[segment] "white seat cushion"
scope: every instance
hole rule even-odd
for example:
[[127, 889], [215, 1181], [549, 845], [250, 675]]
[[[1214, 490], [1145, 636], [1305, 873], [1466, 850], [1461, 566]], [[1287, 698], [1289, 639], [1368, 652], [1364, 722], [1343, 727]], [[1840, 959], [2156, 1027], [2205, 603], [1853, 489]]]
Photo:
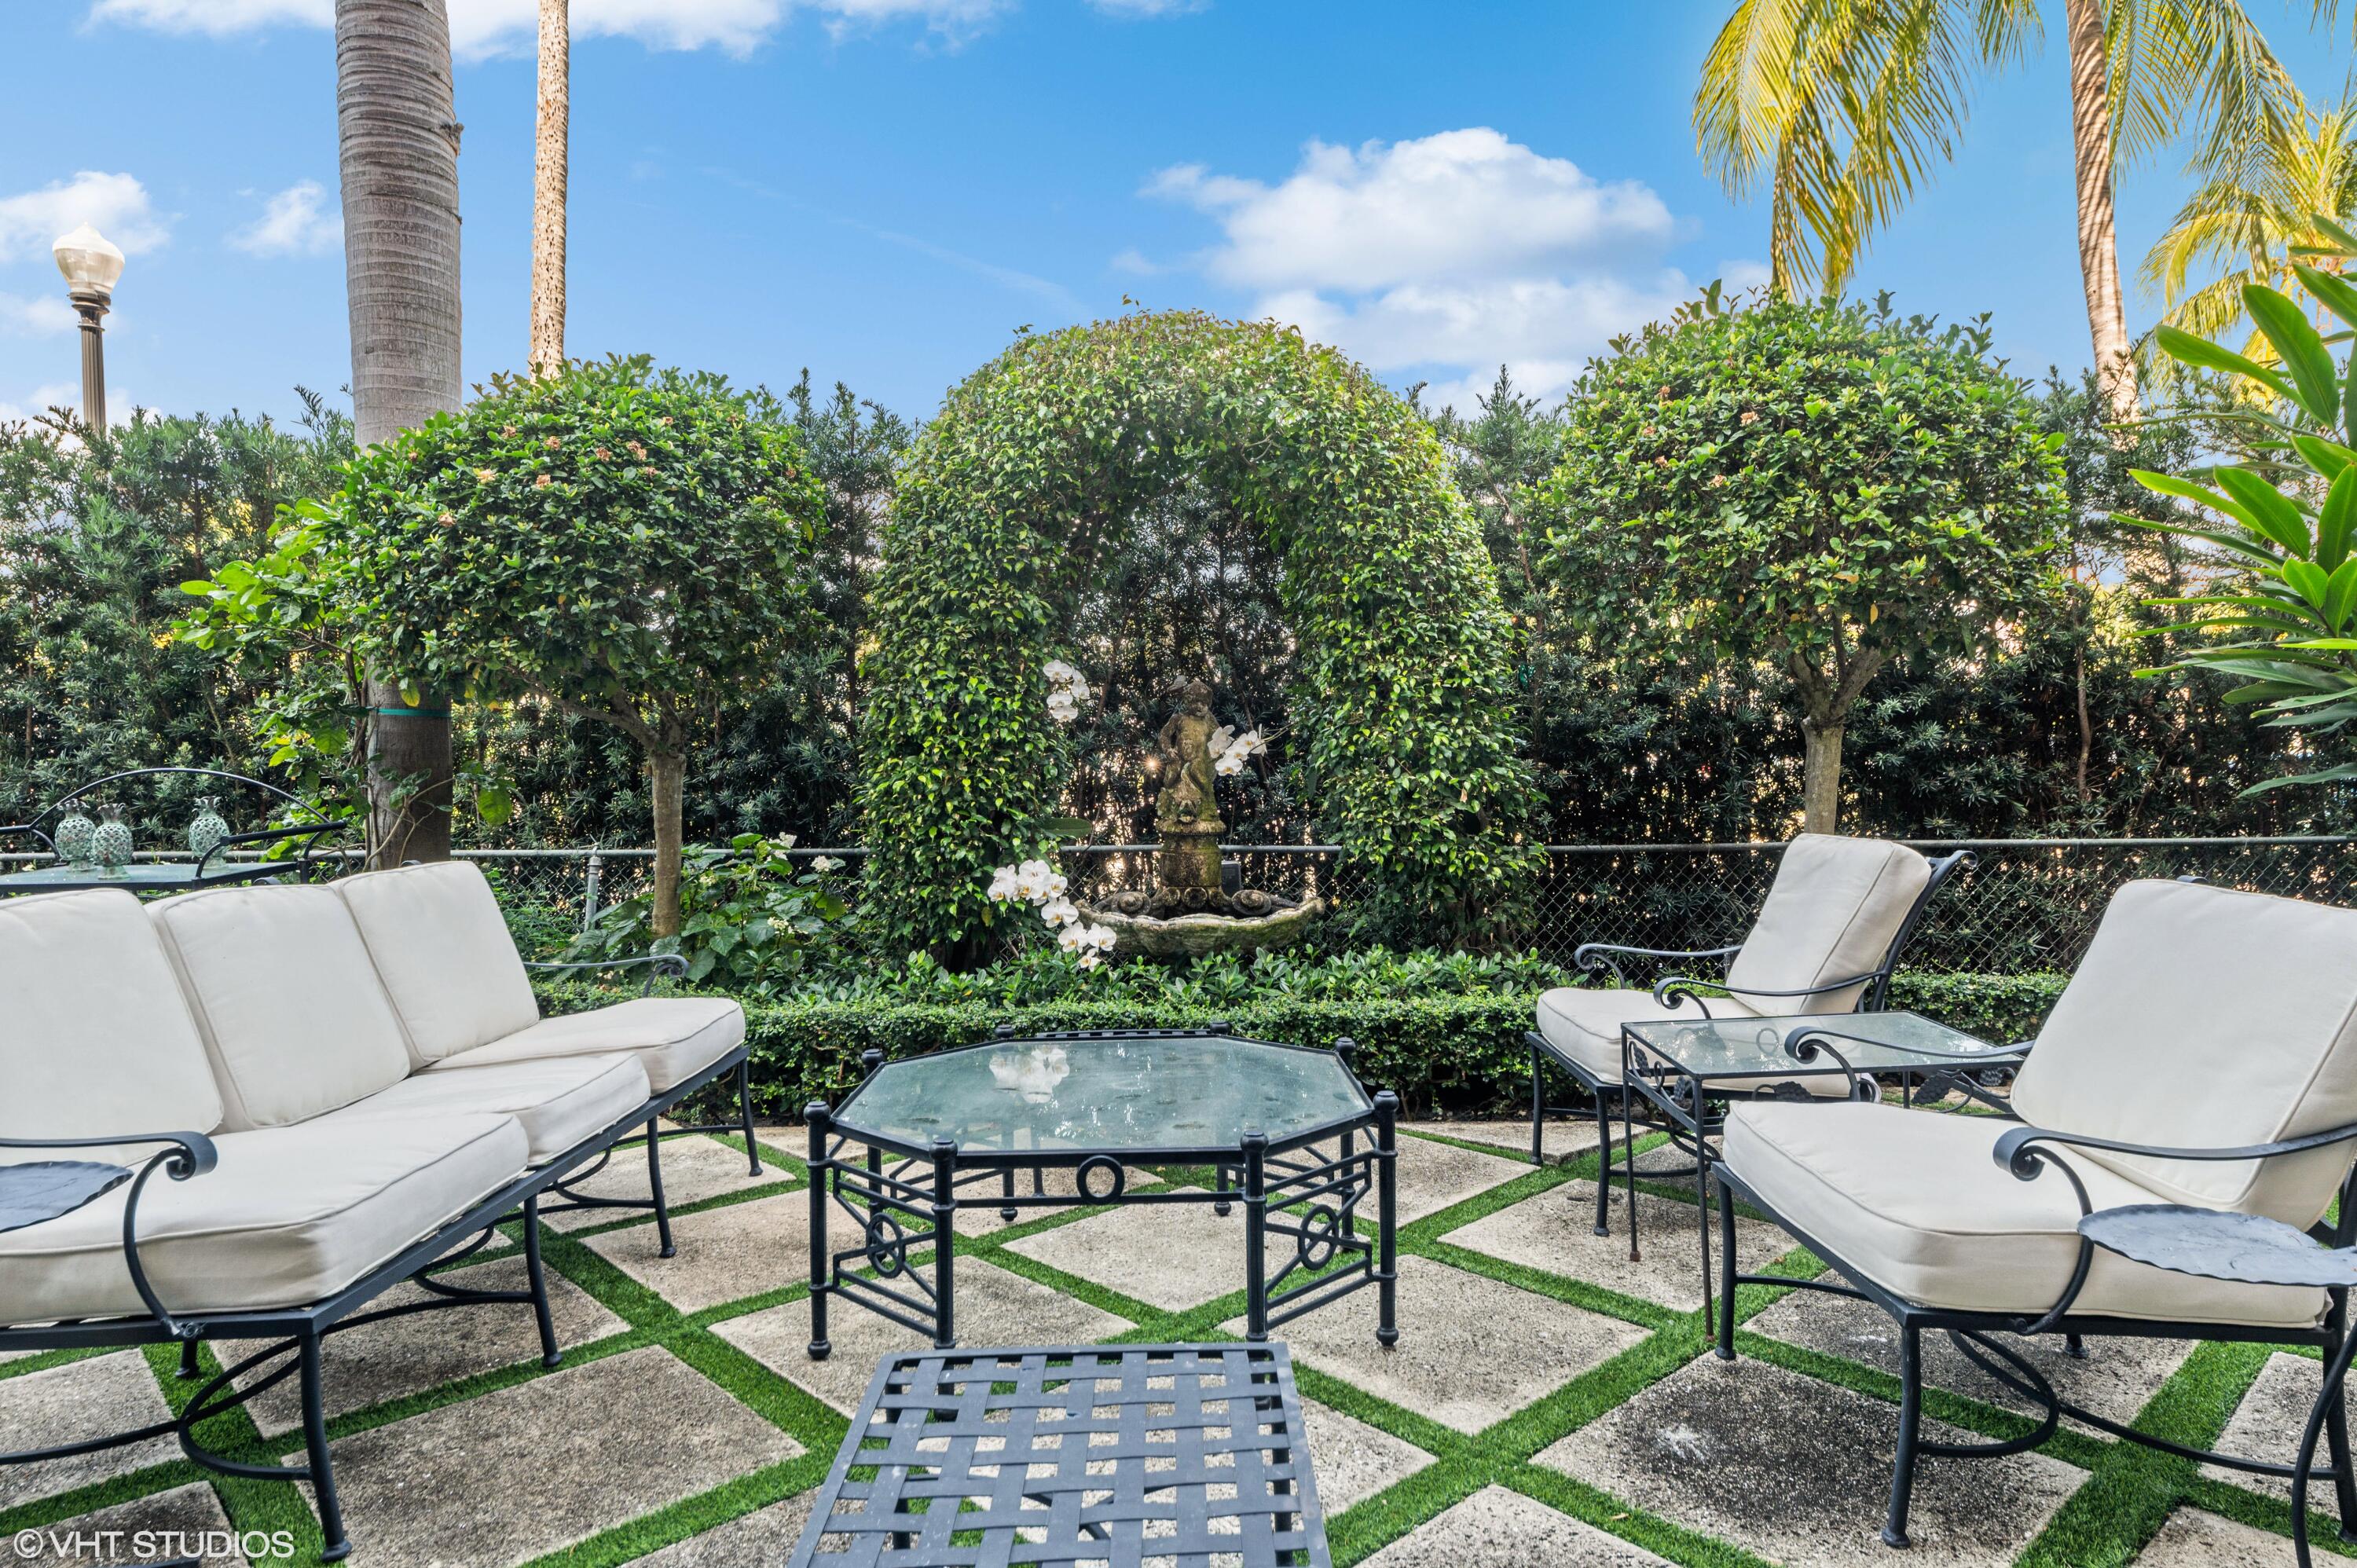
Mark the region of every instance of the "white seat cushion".
[[[206, 1050], [163, 946], [138, 901], [128, 891], [107, 889], [0, 900], [0, 1136], [36, 1139], [188, 1131], [210, 1134], [221, 1124], [224, 1109]], [[162, 1151], [156, 1145], [64, 1152], [0, 1149], [0, 1164], [68, 1158], [140, 1163]]]
[[[221, 1161], [212, 1172], [176, 1183], [160, 1173], [148, 1182], [138, 1209], [139, 1258], [166, 1307], [188, 1314], [301, 1306], [347, 1286], [524, 1172], [525, 1135], [511, 1117], [442, 1116], [431, 1118], [382, 1118], [361, 1129], [338, 1118], [298, 1126], [226, 1133], [215, 1140]], [[145, 1314], [124, 1264], [120, 1226], [128, 1187], [120, 1187], [68, 1217], [0, 1234], [0, 1324]]]
[[444, 1058], [433, 1070], [468, 1069], [493, 1063], [628, 1051], [640, 1060], [653, 1093], [664, 1093], [717, 1062], [743, 1041], [747, 1021], [741, 1005], [731, 999], [701, 997], [647, 997], [585, 1012], [547, 1018], [506, 1037]]
[[491, 888], [480, 870], [471, 863], [454, 861], [374, 872], [344, 878], [333, 885], [357, 923], [404, 1029], [414, 1067], [422, 1069], [445, 1058], [510, 1036], [539, 1020], [538, 1004]]
[[370, 955], [340, 898], [324, 886], [225, 887], [160, 900], [147, 907], [179, 976], [210, 1056], [224, 1105], [223, 1129], [230, 1131], [296, 1123], [347, 1105], [400, 1080], [411, 1070], [407, 1048]]
[[[2265, 1144], [2357, 1122], [2357, 910], [2195, 885], [2149, 880], [2127, 883], [2115, 896], [2086, 954], [2050, 1015], [2013, 1089], [2012, 1108], [2030, 1124], [2148, 1145], [2212, 1149]], [[2322, 1216], [2357, 1146], [2348, 1143], [2266, 1162], [2163, 1162], [2134, 1156], [2085, 1155], [2084, 1162], [2108, 1163], [2169, 1201], [2259, 1213], [2304, 1228]]]
[[634, 1056], [618, 1054], [511, 1062], [414, 1075], [335, 1114], [329, 1121], [362, 1121], [383, 1116], [508, 1114], [522, 1125], [528, 1141], [530, 1164], [539, 1166], [626, 1117], [650, 1098], [646, 1075]]
[[[1608, 1086], [1621, 1082], [1623, 1062], [1620, 1031], [1624, 1023], [1700, 1016], [1693, 1004], [1682, 1003], [1675, 1010], [1655, 1000], [1650, 992], [1636, 989], [1567, 987], [1544, 992], [1535, 1004], [1538, 1031], [1547, 1043]], [[1813, 1075], [1791, 1080], [1818, 1097], [1843, 1098], [1850, 1094], [1851, 1081], [1838, 1075]], [[1732, 998], [1711, 997], [1708, 1002], [1710, 1017], [1751, 1016], [1751, 1010]], [[1718, 1085], [1730, 1092], [1751, 1093], [1771, 1092], [1778, 1085], [1760, 1079], [1740, 1079]]]
[[[2078, 1205], [2069, 1180], [2053, 1169], [2026, 1183], [1993, 1163], [1996, 1138], [2016, 1124], [2002, 1119], [1904, 1110], [1881, 1103], [1812, 1104], [1755, 1102], [1735, 1105], [1727, 1118], [1721, 1155], [1723, 1164], [1769, 1208], [1864, 1275], [1904, 1299], [1931, 1307], [2037, 1316], [2050, 1310], [2066, 1288], [2079, 1255]], [[2323, 1291], [2226, 1283], [2159, 1270], [2098, 1250], [2073, 1312], [2193, 1323], [2308, 1327], [2319, 1323], [2326, 1304]], [[2166, 1201], [2161, 1196], [2066, 1149], [2094, 1208]]]
[[1727, 983], [1756, 1013], [1792, 1015], [1853, 1011], [1865, 987], [1853, 986], [1813, 996], [1778, 996], [1744, 992], [1790, 992], [1873, 972], [1881, 965], [1930, 879], [1930, 864], [1914, 849], [1886, 841], [1804, 832], [1789, 843], [1754, 927], [1727, 971]]

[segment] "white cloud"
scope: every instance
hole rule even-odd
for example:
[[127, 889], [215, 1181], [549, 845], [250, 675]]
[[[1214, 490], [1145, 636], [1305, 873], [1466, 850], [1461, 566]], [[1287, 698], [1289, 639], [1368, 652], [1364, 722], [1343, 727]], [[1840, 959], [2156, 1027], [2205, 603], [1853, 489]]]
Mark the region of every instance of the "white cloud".
[[263, 216], [251, 225], [231, 233], [227, 241], [233, 248], [259, 256], [326, 254], [341, 247], [344, 224], [339, 211], [325, 211], [326, 192], [318, 182], [305, 179], [269, 198]]
[[1638, 180], [1604, 182], [1567, 159], [1544, 156], [1483, 126], [1394, 143], [1370, 142], [1353, 149], [1312, 141], [1291, 176], [1274, 185], [1185, 164], [1158, 173], [1145, 193], [1188, 203], [1218, 220], [1223, 239], [1197, 260], [1213, 278], [1254, 292], [1254, 313], [1297, 324], [1313, 338], [1336, 344], [1381, 371], [1437, 371], [1426, 401], [1469, 411], [1505, 363], [1523, 392], [1561, 392], [1610, 338], [1668, 313], [1695, 291], [1685, 274], [1662, 261], [1679, 227], [1662, 198]]
[[47, 295], [27, 298], [0, 292], [0, 333], [27, 336], [44, 336], [70, 331], [76, 326], [76, 313], [62, 296]]
[[[570, 28], [576, 38], [603, 36], [630, 37], [652, 48], [683, 50], [715, 48], [735, 55], [748, 54], [778, 31], [795, 10], [809, 11], [838, 38], [866, 27], [910, 20], [953, 39], [968, 35], [1010, 7], [1014, 0], [571, 0]], [[176, 32], [225, 35], [285, 25], [332, 27], [332, 0], [94, 0], [91, 16]], [[453, 51], [462, 59], [532, 51], [536, 37], [537, 0], [448, 0]]]
[[128, 174], [84, 170], [65, 181], [55, 181], [40, 189], [0, 198], [0, 263], [36, 255], [46, 257], [54, 240], [81, 223], [91, 223], [129, 256], [162, 245], [168, 237], [166, 222], [153, 212], [147, 193], [138, 179]]

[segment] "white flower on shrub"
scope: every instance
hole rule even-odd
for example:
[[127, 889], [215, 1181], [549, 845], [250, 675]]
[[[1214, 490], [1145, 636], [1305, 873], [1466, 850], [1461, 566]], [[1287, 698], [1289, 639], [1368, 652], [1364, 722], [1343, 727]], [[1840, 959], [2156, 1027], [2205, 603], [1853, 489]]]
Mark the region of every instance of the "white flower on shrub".
[[1091, 697], [1090, 688], [1081, 671], [1062, 660], [1050, 660], [1043, 667], [1043, 674], [1050, 687], [1047, 706], [1050, 716], [1060, 724], [1070, 724], [1077, 718], [1081, 708]]
[[847, 863], [840, 857], [819, 855], [811, 862], [811, 871], [823, 875], [838, 869]]
[[1222, 726], [1210, 738], [1209, 748], [1212, 755], [1215, 773], [1222, 777], [1232, 777], [1243, 772], [1248, 757], [1265, 752], [1267, 739], [1255, 728], [1237, 734], [1232, 726]]
[[986, 894], [992, 901], [1001, 903], [1008, 902], [1017, 897], [1018, 866], [1010, 865], [998, 868], [994, 874]]
[[1051, 927], [1062, 928], [1076, 925], [1080, 919], [1079, 909], [1068, 899], [1059, 897], [1050, 900], [1040, 907], [1040, 915], [1044, 921]]

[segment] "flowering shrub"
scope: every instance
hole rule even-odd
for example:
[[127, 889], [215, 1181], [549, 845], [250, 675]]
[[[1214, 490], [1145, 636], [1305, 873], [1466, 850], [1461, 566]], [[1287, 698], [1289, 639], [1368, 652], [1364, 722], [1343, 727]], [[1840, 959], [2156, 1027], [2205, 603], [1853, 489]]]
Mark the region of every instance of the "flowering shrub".
[[617, 958], [649, 953], [678, 953], [688, 961], [687, 981], [752, 997], [777, 997], [847, 960], [848, 908], [827, 880], [844, 863], [821, 855], [799, 869], [789, 856], [794, 838], [741, 834], [726, 848], [704, 847], [690, 852], [680, 886], [683, 922], [677, 936], [653, 935], [651, 894], [642, 894], [601, 910], [565, 954], [568, 959]]
[[1059, 950], [1076, 955], [1079, 968], [1093, 970], [1114, 947], [1115, 935], [1107, 926], [1084, 923], [1078, 908], [1065, 897], [1069, 880], [1046, 860], [1034, 859], [998, 868], [993, 875], [985, 894], [996, 905], [1026, 900], [1036, 907], [1047, 927], [1056, 930]]

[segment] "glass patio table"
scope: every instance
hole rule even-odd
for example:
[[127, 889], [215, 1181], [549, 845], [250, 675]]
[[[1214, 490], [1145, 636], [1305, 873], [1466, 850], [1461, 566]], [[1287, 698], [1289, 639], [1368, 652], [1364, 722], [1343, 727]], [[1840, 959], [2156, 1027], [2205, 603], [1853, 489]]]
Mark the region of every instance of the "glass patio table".
[[[996, 1208], [1009, 1221], [1027, 1209], [1090, 1205], [1211, 1204], [1221, 1216], [1242, 1204], [1248, 1339], [1265, 1341], [1271, 1327], [1372, 1284], [1379, 1290], [1379, 1342], [1395, 1343], [1396, 1098], [1389, 1091], [1370, 1095], [1356, 1078], [1351, 1040], [1329, 1051], [1252, 1039], [1216, 1026], [1209, 1029], [1086, 1031], [1015, 1037], [886, 1063], [876, 1050], [865, 1054], [866, 1078], [838, 1109], [815, 1101], [805, 1111], [810, 1140], [812, 1359], [826, 1358], [829, 1298], [839, 1295], [931, 1337], [939, 1349], [955, 1346], [953, 1219], [959, 1208]], [[1212, 1166], [1212, 1188], [1131, 1192], [1131, 1164]], [[827, 1227], [835, 1210], [849, 1218], [857, 1238], [848, 1249], [832, 1250]], [[1291, 1238], [1294, 1255], [1270, 1274], [1265, 1245], [1270, 1235]], [[1045, 1171], [1072, 1171], [1074, 1192], [1047, 1192]], [[1375, 1235], [1361, 1234], [1361, 1208], [1373, 1198]], [[1017, 1174], [1029, 1172], [1029, 1192], [1018, 1191]]]
[[[1706, 1328], [1713, 1327], [1709, 1197], [1715, 1138], [1722, 1132], [1727, 1101], [1765, 1091], [1779, 1099], [1819, 1100], [1801, 1080], [1818, 1077], [1896, 1077], [1908, 1105], [1928, 1090], [1935, 1099], [1958, 1090], [1971, 1098], [1983, 1073], [2013, 1070], [2025, 1059], [2029, 1046], [1996, 1046], [1910, 1011], [1887, 1011], [1833, 1015], [1673, 1019], [1625, 1024], [1622, 1027], [1624, 1149], [1633, 1130], [1631, 1101], [1641, 1096], [1669, 1125], [1673, 1141], [1694, 1155]], [[1630, 1257], [1640, 1260], [1634, 1156], [1628, 1161]]]
[[76, 865], [60, 863], [0, 875], [0, 897], [27, 894], [70, 892], [120, 887], [140, 894], [188, 891], [198, 887], [221, 886], [288, 872], [293, 867], [286, 862], [243, 861], [201, 868], [196, 861], [134, 862], [112, 872], [91, 865]]

